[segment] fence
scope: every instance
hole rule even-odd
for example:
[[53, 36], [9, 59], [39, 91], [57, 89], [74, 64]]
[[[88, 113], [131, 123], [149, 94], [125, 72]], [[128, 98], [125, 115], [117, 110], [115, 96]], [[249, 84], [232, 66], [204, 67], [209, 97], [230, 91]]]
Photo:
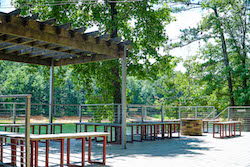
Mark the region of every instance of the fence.
[[230, 106], [226, 108], [215, 117], [215, 119], [218, 119], [222, 121], [241, 121], [242, 123], [242, 130], [245, 131], [250, 131], [250, 106]]
[[[127, 108], [126, 122], [137, 121], [144, 121], [148, 120], [155, 121], [162, 121], [172, 119], [190, 118], [209, 119], [214, 119], [215, 106], [165, 106], [129, 104]], [[54, 122], [72, 123], [79, 122], [102, 122], [121, 123], [121, 104], [54, 104], [53, 121]], [[0, 102], [0, 113], [2, 120], [9, 120], [10, 123], [13, 118], [13, 123], [20, 122], [24, 121], [25, 103], [20, 103]], [[49, 104], [42, 104], [33, 103], [31, 106], [31, 122], [48, 122], [49, 118]]]
[[[31, 95], [1, 95], [0, 98], [20, 98], [25, 99], [25, 103], [21, 103], [25, 106], [24, 110], [25, 118], [25, 138], [23, 139], [18, 140], [15, 138], [9, 136], [12, 135], [8, 132], [1, 133], [0, 138], [0, 143], [1, 151], [0, 162], [6, 164], [11, 164], [11, 166], [16, 166], [18, 162], [19, 165], [22, 166], [30, 167], [30, 113], [31, 105], [30, 107], [31, 101]], [[14, 115], [13, 113], [14, 118], [16, 114], [15, 110], [17, 109], [15, 104], [11, 104], [15, 107], [13, 107]], [[20, 156], [20, 161], [18, 161], [19, 159]], [[8, 111], [10, 110], [5, 110]]]

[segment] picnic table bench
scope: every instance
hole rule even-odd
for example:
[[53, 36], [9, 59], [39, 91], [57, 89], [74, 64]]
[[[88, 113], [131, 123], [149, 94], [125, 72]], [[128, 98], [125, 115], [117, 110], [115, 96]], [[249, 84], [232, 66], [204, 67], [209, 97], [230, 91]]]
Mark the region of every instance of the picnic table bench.
[[[94, 132], [97, 132], [98, 131], [98, 127], [102, 127], [103, 125], [104, 129], [104, 132], [108, 132], [108, 128], [110, 128], [110, 141], [107, 141], [114, 144], [121, 144], [121, 127], [122, 125], [121, 124], [113, 123], [99, 123], [83, 122], [78, 122], [80, 123], [75, 123], [75, 132], [77, 133], [79, 128], [79, 132], [82, 132], [82, 127], [84, 124], [84, 132], [88, 132], [88, 126], [94, 126]], [[119, 135], [120, 141], [119, 139], [117, 143], [117, 141], [113, 141], [113, 129], [115, 129], [115, 135], [116, 137], [116, 132], [118, 131], [120, 132]], [[97, 138], [94, 139], [97, 141]]]
[[[84, 132], [82, 133], [72, 133], [54, 134], [50, 134], [36, 135], [32, 134], [30, 135], [31, 147], [31, 166], [39, 167], [38, 166], [38, 142], [42, 140], [45, 140], [46, 145], [45, 158], [45, 166], [48, 167], [49, 163], [49, 141], [52, 140], [58, 140], [62, 143], [60, 145], [61, 149], [60, 162], [60, 166], [63, 167], [64, 161], [64, 140], [67, 139], [67, 166], [77, 166], [75, 165], [70, 164], [70, 140], [73, 139], [81, 139], [82, 141], [81, 147], [82, 149], [82, 157], [81, 162], [83, 167], [85, 164], [85, 139], [89, 137], [88, 145], [89, 143], [88, 150], [88, 162], [91, 163], [95, 163], [106, 164], [106, 151], [107, 137], [110, 133], [100, 132]], [[103, 139], [103, 155], [102, 162], [92, 161], [91, 158], [91, 138], [93, 137], [102, 137]], [[11, 138], [11, 156], [12, 154], [11, 163], [12, 165], [16, 165], [16, 148], [18, 140], [22, 139], [21, 142], [25, 138], [25, 135], [21, 133], [5, 132], [0, 132], [0, 134], [1, 142], [3, 137], [7, 137]], [[24, 161], [24, 154], [21, 152], [20, 161], [22, 164]], [[22, 152], [24, 150], [24, 146], [22, 142], [20, 147]], [[1, 143], [1, 158], [3, 157], [2, 154], [3, 145]]]
[[[203, 122], [203, 133], [208, 133], [209, 131], [209, 123], [220, 122], [217, 120], [202, 120]], [[206, 128], [206, 132], [205, 130]]]
[[[229, 137], [236, 136], [236, 126], [239, 125], [239, 135], [237, 136], [241, 136], [241, 121], [228, 121], [226, 122], [214, 122], [213, 125], [213, 137], [216, 138], [215, 133], [216, 133], [215, 131], [215, 127], [216, 125], [219, 133], [219, 138]], [[228, 136], [227, 133], [227, 125], [228, 127]]]

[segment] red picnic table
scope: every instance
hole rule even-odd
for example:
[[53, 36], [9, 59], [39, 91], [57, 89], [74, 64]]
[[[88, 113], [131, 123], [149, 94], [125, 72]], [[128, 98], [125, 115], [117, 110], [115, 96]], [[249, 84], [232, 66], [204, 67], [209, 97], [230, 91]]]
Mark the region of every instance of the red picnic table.
[[[93, 163], [106, 164], [106, 151], [107, 137], [110, 133], [100, 132], [84, 132], [82, 133], [70, 133], [54, 134], [50, 134], [36, 135], [32, 134], [30, 135], [31, 147], [31, 166], [39, 167], [38, 166], [38, 142], [42, 140], [45, 140], [46, 146], [45, 167], [49, 167], [49, 141], [52, 140], [57, 140], [61, 142], [60, 146], [61, 148], [60, 162], [60, 166], [63, 167], [64, 161], [64, 142], [66, 138], [67, 140], [67, 166], [76, 166], [71, 164], [70, 163], [70, 140], [73, 139], [78, 139], [82, 140], [82, 146], [81, 144], [82, 152], [82, 157], [81, 162], [83, 167], [85, 164], [85, 139], [89, 137], [88, 157], [88, 161], [89, 163]], [[91, 138], [94, 137], [102, 137], [103, 139], [103, 157], [102, 162], [98, 162], [94, 161], [91, 160]], [[18, 141], [19, 140], [23, 141], [26, 135], [19, 133], [4, 132], [7, 133], [11, 133], [9, 134], [4, 134], [6, 138], [7, 137], [11, 138], [11, 143], [12, 147], [11, 152], [11, 156], [15, 158], [11, 158], [11, 163], [12, 165], [16, 165], [16, 148]], [[22, 153], [20, 157], [22, 164], [23, 162], [24, 158]], [[22, 142], [21, 145], [21, 150], [25, 150]], [[1, 133], [0, 131], [0, 137], [1, 135], [2, 131]]]
[[[216, 133], [215, 131], [215, 127], [216, 125], [219, 133], [219, 138], [229, 137], [236, 136], [236, 129], [238, 124], [239, 128], [239, 135], [237, 136], [241, 136], [241, 121], [229, 121], [225, 122], [214, 122], [213, 125], [213, 137], [216, 138], [215, 133]], [[227, 126], [228, 128], [228, 136], [227, 133]]]

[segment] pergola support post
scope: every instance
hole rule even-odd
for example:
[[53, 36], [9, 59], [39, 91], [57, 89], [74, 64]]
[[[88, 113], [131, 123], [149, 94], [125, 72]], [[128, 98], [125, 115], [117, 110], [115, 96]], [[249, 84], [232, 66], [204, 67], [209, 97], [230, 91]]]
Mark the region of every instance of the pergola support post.
[[[49, 123], [53, 123], [53, 106], [54, 104], [53, 105], [54, 100], [53, 102], [54, 90], [54, 61], [51, 62], [50, 71], [50, 89], [49, 104]], [[49, 133], [52, 133], [52, 125], [50, 125], [49, 128]]]
[[122, 148], [125, 149], [126, 149], [126, 117], [127, 107], [126, 90], [126, 82], [127, 68], [127, 64], [126, 60], [127, 54], [127, 48], [128, 47], [124, 46], [124, 49], [122, 57], [122, 139], [121, 144], [122, 142]]
[[31, 103], [31, 95], [27, 96], [26, 95], [25, 102], [25, 157], [26, 167], [30, 167], [30, 119]]

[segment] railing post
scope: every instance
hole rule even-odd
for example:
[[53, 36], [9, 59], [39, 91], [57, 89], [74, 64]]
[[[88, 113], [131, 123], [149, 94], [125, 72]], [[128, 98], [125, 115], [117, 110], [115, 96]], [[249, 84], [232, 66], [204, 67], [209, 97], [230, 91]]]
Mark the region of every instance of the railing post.
[[13, 107], [13, 124], [17, 123], [16, 122], [16, 104], [14, 102]]
[[195, 110], [195, 117], [197, 120], [197, 113], [198, 107], [196, 105]]
[[[119, 104], [116, 106], [118, 107], [117, 110], [117, 115], [118, 119], [117, 117], [118, 123], [121, 123], [120, 119], [121, 115], [120, 117], [120, 111], [121, 105]], [[113, 119], [116, 120], [115, 118]], [[115, 117], [115, 115], [113, 116]]]
[[141, 106], [141, 122], [145, 121], [144, 120], [143, 111], [143, 108], [145, 107]]
[[147, 107], [145, 105], [144, 110], [144, 115], [143, 113], [144, 119], [142, 120], [147, 120]]
[[[81, 104], [78, 109], [79, 115], [79, 123], [83, 122], [82, 121], [82, 117], [81, 108], [82, 110], [81, 106]], [[81, 124], [79, 127], [79, 132], [81, 132]]]
[[215, 107], [213, 107], [213, 120], [215, 120]]
[[165, 113], [164, 106], [162, 104], [161, 115], [161, 121], [163, 122], [164, 121]]
[[179, 111], [179, 119], [181, 119], [181, 107], [178, 107]]
[[230, 107], [228, 107], [228, 122], [230, 119]]

